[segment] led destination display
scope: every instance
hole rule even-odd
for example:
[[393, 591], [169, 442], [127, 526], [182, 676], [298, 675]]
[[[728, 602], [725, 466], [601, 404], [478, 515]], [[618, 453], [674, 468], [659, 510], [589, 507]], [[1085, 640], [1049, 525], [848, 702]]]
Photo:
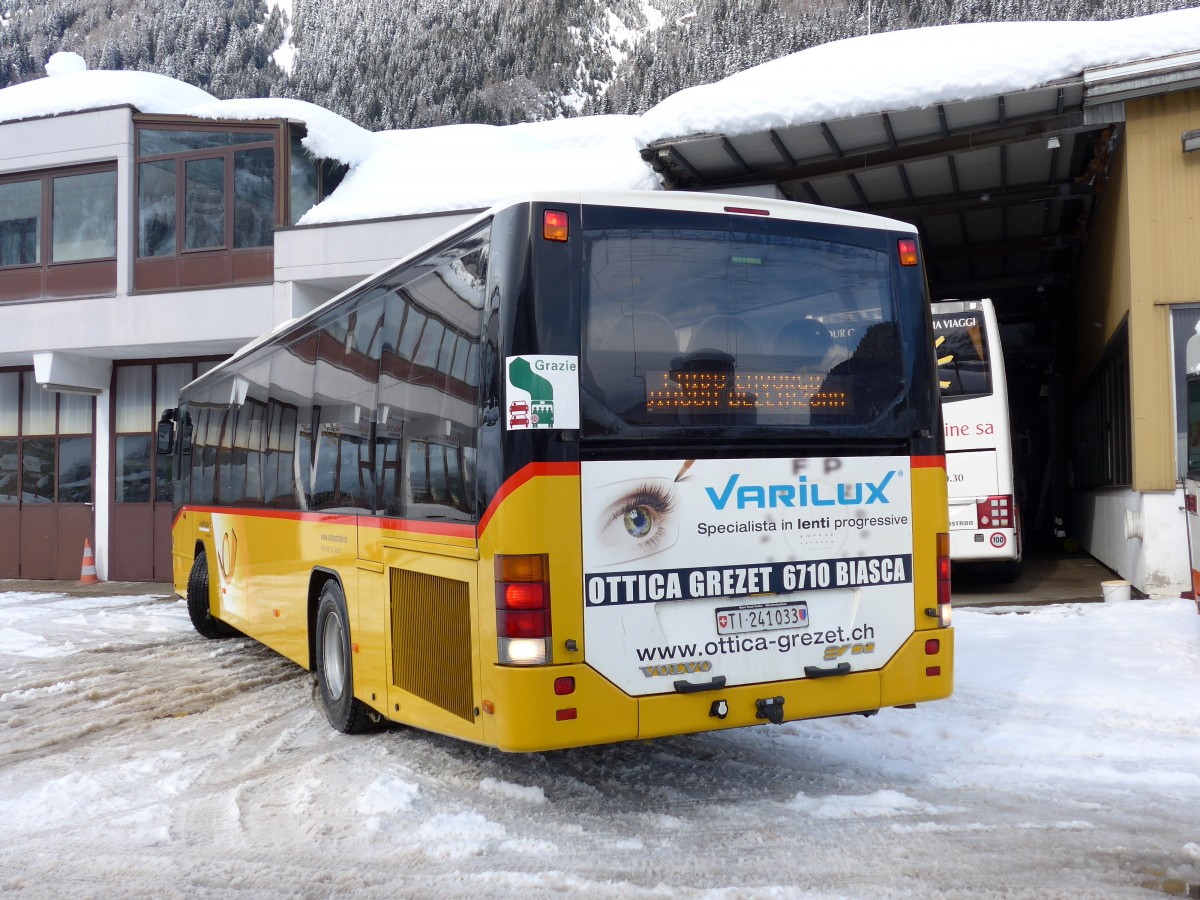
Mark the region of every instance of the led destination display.
[[831, 379], [822, 373], [738, 372], [732, 374], [721, 372], [661, 371], [647, 374], [646, 409], [652, 412], [673, 412], [684, 411], [717, 413], [726, 412], [735, 413], [753, 410], [760, 413], [781, 413], [813, 409], [851, 414], [853, 410], [852, 395], [838, 379]]

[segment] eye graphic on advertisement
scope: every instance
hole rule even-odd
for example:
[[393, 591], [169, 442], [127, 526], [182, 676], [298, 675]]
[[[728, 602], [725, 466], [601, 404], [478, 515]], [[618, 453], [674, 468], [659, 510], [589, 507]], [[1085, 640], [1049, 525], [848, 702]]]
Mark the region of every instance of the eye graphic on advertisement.
[[591, 562], [600, 565], [628, 561], [653, 554], [674, 545], [679, 534], [674, 493], [667, 479], [642, 479], [609, 485], [601, 489], [602, 512], [595, 526], [594, 540], [589, 542], [596, 557]]

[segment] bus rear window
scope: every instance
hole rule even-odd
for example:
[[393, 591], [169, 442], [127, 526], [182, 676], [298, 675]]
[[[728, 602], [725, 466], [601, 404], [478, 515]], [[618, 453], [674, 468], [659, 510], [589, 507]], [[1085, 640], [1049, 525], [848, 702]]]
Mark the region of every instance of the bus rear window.
[[991, 395], [992, 391], [989, 352], [983, 315], [981, 310], [965, 310], [957, 313], [934, 314], [933, 327], [938, 367], [937, 371], [943, 399], [948, 400]]
[[780, 221], [773, 232], [639, 226], [590, 229], [585, 233], [585, 360], [589, 383], [584, 386], [603, 413], [584, 417], [609, 433], [624, 426], [815, 426], [824, 428], [873, 423], [902, 395], [902, 352], [895, 320], [892, 263], [888, 242], [861, 235], [863, 243], [846, 242], [843, 229]]

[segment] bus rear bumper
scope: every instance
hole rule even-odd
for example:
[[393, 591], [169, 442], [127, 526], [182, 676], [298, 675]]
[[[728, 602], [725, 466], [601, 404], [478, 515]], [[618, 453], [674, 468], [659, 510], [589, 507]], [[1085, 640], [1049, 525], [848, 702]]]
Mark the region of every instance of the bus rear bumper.
[[1015, 529], [964, 529], [950, 532], [950, 553], [952, 562], [999, 562], [1020, 560], [1022, 553]]
[[[486, 740], [504, 751], [531, 752], [768, 724], [766, 708], [782, 699], [782, 722], [851, 714], [871, 714], [885, 707], [904, 706], [946, 698], [953, 692], [953, 628], [915, 631], [883, 668], [834, 677], [783, 681], [690, 693], [659, 694], [637, 698], [624, 693], [585, 664], [523, 669], [496, 667], [492, 693], [484, 708]], [[556, 693], [556, 679], [574, 678], [571, 693]]]

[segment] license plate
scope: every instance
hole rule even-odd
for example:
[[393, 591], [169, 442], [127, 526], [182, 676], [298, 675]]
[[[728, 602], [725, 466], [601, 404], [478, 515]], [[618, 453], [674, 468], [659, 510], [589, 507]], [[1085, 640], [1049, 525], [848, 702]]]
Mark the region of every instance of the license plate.
[[718, 635], [734, 634], [807, 627], [809, 623], [807, 603], [802, 601], [719, 608], [715, 611]]

